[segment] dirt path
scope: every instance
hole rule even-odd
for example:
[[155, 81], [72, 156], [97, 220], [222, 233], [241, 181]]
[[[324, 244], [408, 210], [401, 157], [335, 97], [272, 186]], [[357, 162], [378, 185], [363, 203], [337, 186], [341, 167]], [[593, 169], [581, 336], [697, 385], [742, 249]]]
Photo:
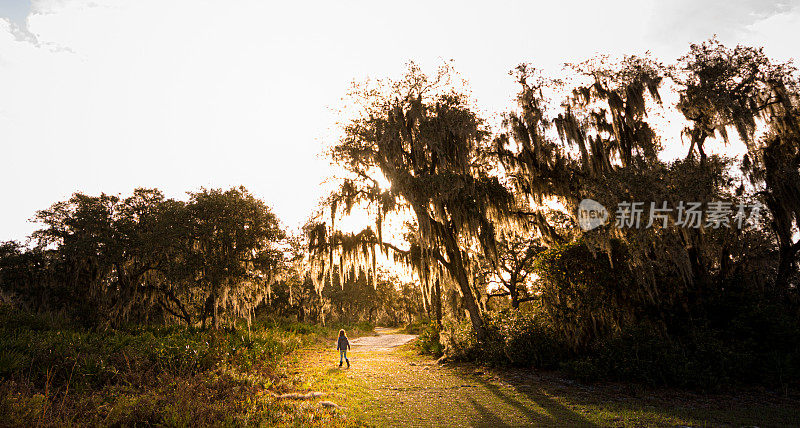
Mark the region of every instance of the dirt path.
[[592, 424], [580, 415], [563, 408], [545, 397], [537, 397], [541, 404], [534, 401], [500, 383], [487, 378], [480, 373], [453, 366], [441, 366], [431, 359], [420, 358], [404, 350], [390, 349], [404, 344], [414, 339], [415, 335], [397, 334], [387, 331], [378, 331], [380, 336], [366, 337], [353, 340], [352, 360], [353, 368], [352, 373], [365, 381], [372, 396], [375, 407], [382, 407], [376, 422], [392, 426], [437, 426], [441, 427], [492, 426], [525, 426], [556, 423], [556, 419], [546, 416], [549, 412], [566, 424], [574, 426], [591, 426]]
[[364, 336], [350, 340], [351, 346], [355, 346], [363, 349], [364, 350], [376, 350], [397, 347], [405, 344], [413, 340], [418, 336], [414, 335], [396, 333], [397, 330], [383, 327], [375, 327], [376, 336]]
[[[684, 392], [645, 392], [630, 387], [609, 385], [601, 387], [583, 386], [554, 375], [541, 374], [528, 370], [490, 370], [468, 365], [439, 365], [431, 358], [418, 355], [408, 343], [416, 337], [387, 329], [377, 329], [378, 335], [351, 339], [352, 349], [349, 353], [351, 369], [338, 368], [338, 354], [333, 347], [308, 349], [299, 355], [298, 373], [301, 380], [299, 388], [329, 392], [325, 399], [341, 405], [343, 425], [364, 425], [415, 427], [437, 426], [442, 427], [566, 426], [698, 426], [791, 425], [798, 423], [797, 402], [768, 395], [750, 398], [734, 397], [711, 398]], [[772, 422], [763, 423], [767, 416]]]

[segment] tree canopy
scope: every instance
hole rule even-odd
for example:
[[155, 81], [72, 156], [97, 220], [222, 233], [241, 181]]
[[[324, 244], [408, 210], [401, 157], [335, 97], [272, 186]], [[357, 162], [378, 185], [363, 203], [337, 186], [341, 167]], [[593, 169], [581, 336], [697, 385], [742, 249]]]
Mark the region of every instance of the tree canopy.
[[[510, 72], [520, 85], [516, 109], [505, 113], [500, 129], [491, 130], [463, 92], [451, 81], [454, 75], [447, 66], [429, 77], [412, 63], [403, 79], [358, 85], [350, 97], [361, 113], [343, 126], [344, 136], [330, 151], [331, 159], [348, 173], [324, 204], [331, 220], [309, 227], [309, 255], [314, 279], [321, 280], [335, 271], [375, 272], [376, 250], [413, 269], [420, 281], [427, 305], [441, 305], [441, 285], [458, 290], [477, 336], [483, 338], [482, 303], [488, 282], [501, 282], [517, 307], [519, 293], [557, 312], [562, 307], [560, 294], [549, 287], [563, 287], [564, 278], [540, 272], [532, 289], [519, 288], [514, 278], [530, 275], [533, 261], [550, 253], [542, 252], [580, 241], [593, 257], [605, 254], [611, 268], [628, 273], [627, 292], [604, 294], [616, 312], [606, 319], [618, 328], [622, 320], [647, 318], [666, 329], [681, 312], [686, 316], [733, 278], [764, 285], [766, 278], [776, 292], [790, 292], [800, 245], [797, 241], [800, 186], [798, 145], [798, 76], [790, 65], [772, 63], [759, 49], [740, 47], [729, 49], [714, 40], [695, 46], [674, 65], [665, 65], [649, 57], [626, 57], [616, 63], [604, 56], [566, 67], [567, 75], [559, 80], [547, 79], [531, 65], [523, 64]], [[647, 227], [615, 227], [614, 221], [593, 230], [580, 230], [576, 216], [579, 202], [591, 198], [606, 207], [618, 207], [635, 200], [652, 203], [643, 210]], [[754, 211], [748, 221], [731, 228], [717, 227], [701, 216], [695, 227], [689, 226], [683, 212], [689, 202], [698, 206], [740, 207], [764, 202], [770, 212]], [[680, 141], [680, 137], [659, 134], [655, 116], [673, 107], [688, 120], [684, 136], [689, 146], [687, 159], [667, 160], [662, 158], [665, 141]], [[707, 154], [709, 140], [727, 144], [729, 127], [735, 129], [748, 148], [742, 160]], [[358, 208], [370, 211], [375, 223], [358, 233], [346, 234], [336, 228], [336, 219]], [[390, 213], [409, 215], [404, 239], [389, 243], [381, 226]], [[663, 91], [676, 91], [679, 101], [676, 106], [663, 105]], [[597, 324], [607, 311], [591, 310], [592, 316], [577, 317]], [[647, 222], [647, 216], [661, 209], [662, 215]], [[747, 175], [746, 187], [736, 165]], [[778, 258], [770, 255], [771, 240]]]

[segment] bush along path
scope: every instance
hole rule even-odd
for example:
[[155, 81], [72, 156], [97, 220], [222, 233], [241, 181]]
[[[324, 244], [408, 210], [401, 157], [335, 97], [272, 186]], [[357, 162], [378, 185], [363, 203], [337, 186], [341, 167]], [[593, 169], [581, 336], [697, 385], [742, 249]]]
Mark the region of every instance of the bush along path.
[[625, 384], [582, 385], [553, 373], [541, 373], [530, 369], [484, 368], [469, 364], [440, 364], [431, 357], [419, 355], [413, 343], [415, 336], [400, 334], [394, 330], [377, 328], [376, 335], [351, 339], [352, 349], [349, 353], [351, 368], [339, 368], [335, 344], [315, 344], [296, 353], [288, 369], [292, 376], [291, 384], [299, 393], [323, 392], [316, 403], [310, 400], [307, 405], [316, 408], [327, 407], [338, 416], [327, 420], [346, 426], [440, 426], [444, 427], [558, 426], [800, 426], [800, 401], [795, 397], [765, 392], [732, 393], [728, 395], [703, 395], [691, 392], [661, 389], [653, 390]]

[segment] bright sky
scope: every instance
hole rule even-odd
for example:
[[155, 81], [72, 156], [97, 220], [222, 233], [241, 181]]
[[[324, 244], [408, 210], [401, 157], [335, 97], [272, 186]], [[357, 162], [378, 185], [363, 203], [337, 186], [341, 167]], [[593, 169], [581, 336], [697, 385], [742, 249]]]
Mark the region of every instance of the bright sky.
[[38, 210], [69, 197], [73, 192], [127, 194], [137, 187], [157, 187], [177, 199], [200, 187], [228, 187], [242, 184], [270, 204], [288, 227], [300, 225], [315, 206], [330, 166], [317, 154], [336, 125], [335, 111], [352, 80], [397, 75], [410, 58], [430, 69], [451, 58], [456, 68], [471, 84], [474, 96], [486, 112], [505, 109], [517, 88], [506, 72], [522, 61], [556, 71], [562, 62], [583, 60], [597, 52], [614, 54], [651, 52], [669, 62], [687, 51], [689, 41], [701, 41], [716, 33], [725, 44], [747, 43], [765, 46], [766, 52], [777, 59], [800, 58], [800, 0], [554, 1], [360, 2], [148, 0], [33, 0], [0, 0], [0, 143], [2, 150], [0, 177], [0, 240], [23, 239], [36, 227], [27, 221]]

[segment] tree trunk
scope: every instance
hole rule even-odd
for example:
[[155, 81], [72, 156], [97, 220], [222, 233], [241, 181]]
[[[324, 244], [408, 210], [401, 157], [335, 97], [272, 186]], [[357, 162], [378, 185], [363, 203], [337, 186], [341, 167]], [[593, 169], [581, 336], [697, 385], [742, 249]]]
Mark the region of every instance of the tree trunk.
[[485, 326], [477, 303], [468, 282], [464, 284], [459, 281], [459, 285], [464, 295], [463, 301], [469, 314], [469, 317], [473, 328], [476, 334], [478, 341], [481, 342], [486, 338]]
[[439, 328], [442, 324], [442, 297], [440, 280], [437, 278], [435, 283], [434, 294], [434, 303], [435, 307], [436, 323]]
[[202, 325], [201, 327], [204, 331], [206, 328], [206, 321], [209, 315], [211, 308], [212, 302], [212, 298], [210, 294], [209, 296], [206, 300], [204, 305], [202, 315], [201, 314], [202, 320]]
[[510, 287], [509, 289], [511, 301], [511, 305], [513, 309], [518, 309], [519, 307], [519, 297], [516, 283], [513, 279], [510, 283]]
[[513, 309], [519, 309], [519, 294], [518, 283], [519, 279], [518, 274], [519, 267], [515, 267], [515, 268], [512, 272], [507, 285], [511, 301], [511, 305]]
[[481, 312], [470, 284], [459, 253], [455, 254], [451, 253], [451, 259], [455, 262], [450, 264], [459, 287], [463, 296], [462, 302], [469, 315], [470, 320], [479, 342], [484, 340], [486, 336], [485, 326], [482, 317]]
[[795, 262], [796, 250], [794, 245], [781, 245], [778, 268], [776, 276], [775, 285], [776, 290], [781, 291], [785, 291], [789, 285], [789, 279], [793, 270], [794, 260]]
[[213, 306], [212, 319], [212, 325], [214, 330], [218, 330], [219, 327], [218, 310], [217, 292], [216, 287], [215, 287], [212, 292], [212, 302]]
[[451, 230], [443, 228], [442, 233], [444, 240], [444, 245], [450, 262], [444, 265], [457, 282], [463, 296], [462, 302], [466, 308], [474, 331], [475, 331], [478, 341], [482, 342], [486, 336], [485, 326], [482, 317], [481, 312], [469, 281], [461, 251], [456, 238], [456, 234]]

